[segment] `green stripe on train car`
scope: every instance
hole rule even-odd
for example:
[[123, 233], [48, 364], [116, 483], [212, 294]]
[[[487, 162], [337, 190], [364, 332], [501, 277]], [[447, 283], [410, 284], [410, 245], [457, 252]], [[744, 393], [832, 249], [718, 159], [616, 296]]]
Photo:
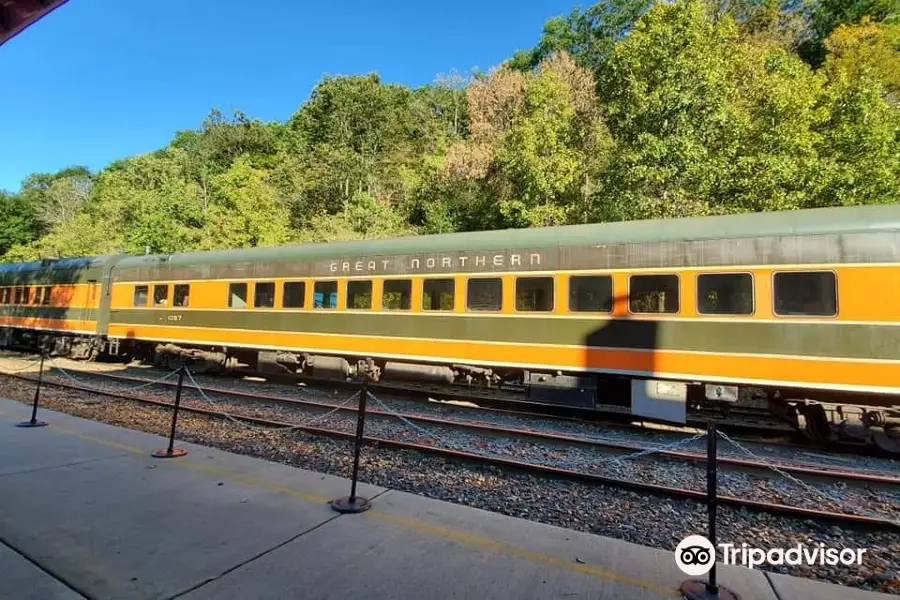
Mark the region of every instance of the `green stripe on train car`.
[[[527, 317], [425, 315], [394, 313], [331, 313], [326, 311], [310, 313], [228, 311], [126, 310], [112, 311], [111, 323], [122, 325], [155, 325], [354, 335], [534, 344], [551, 344], [581, 346], [781, 355], [798, 355], [863, 359], [900, 359], [900, 325], [823, 323], [675, 320], [658, 321], [639, 319], [598, 319], [584, 318], [546, 319]], [[169, 319], [175, 316], [181, 317], [177, 322]]]
[[9, 316], [23, 318], [59, 319], [72, 320], [82, 320], [95, 321], [97, 317], [97, 310], [92, 308], [88, 309], [68, 307], [36, 306], [0, 306], [0, 316]]

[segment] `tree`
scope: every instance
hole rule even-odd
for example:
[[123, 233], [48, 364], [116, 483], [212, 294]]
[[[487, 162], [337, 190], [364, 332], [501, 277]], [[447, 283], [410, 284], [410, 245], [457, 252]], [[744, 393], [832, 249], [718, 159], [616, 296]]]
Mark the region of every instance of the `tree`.
[[575, 8], [568, 17], [557, 17], [550, 20], [545, 24], [542, 36], [536, 47], [530, 50], [517, 52], [510, 61], [509, 66], [516, 69], [525, 70], [535, 68], [543, 60], [556, 53], [563, 51], [572, 56], [578, 65], [596, 72], [602, 68], [615, 45], [627, 35], [640, 17], [653, 6], [655, 0], [603, 0], [583, 11]]
[[590, 72], [579, 66], [564, 52], [545, 58], [534, 73], [527, 74], [505, 67], [495, 71], [486, 80], [474, 82], [467, 91], [470, 137], [450, 148], [443, 169], [445, 176], [462, 187], [471, 187], [467, 180], [478, 180], [482, 191], [469, 198], [470, 210], [495, 226], [516, 227], [565, 223], [578, 218], [579, 210], [570, 210], [583, 204], [584, 183], [602, 164], [610, 143], [608, 133], [596, 104], [594, 80]]
[[824, 43], [827, 55], [823, 71], [830, 81], [856, 82], [877, 87], [881, 96], [894, 107], [900, 107], [900, 24], [877, 24], [865, 17], [860, 24], [851, 26], [842, 25], [837, 28]]
[[828, 52], [823, 70], [827, 80], [823, 101], [830, 118], [823, 130], [822, 150], [824, 188], [814, 201], [814, 205], [837, 205], [900, 202], [900, 106], [897, 101], [900, 88], [900, 25], [877, 25], [864, 19], [858, 26], [839, 26], [825, 42], [824, 46]]
[[860, 23], [867, 16], [872, 22], [900, 23], [900, 0], [817, 0], [812, 11], [811, 19], [813, 27], [819, 39], [825, 40], [841, 25], [851, 25]]
[[630, 36], [616, 47], [600, 90], [607, 103], [608, 123], [617, 141], [617, 150], [607, 182], [611, 205], [600, 213], [620, 218], [685, 216], [722, 212], [787, 209], [802, 205], [815, 192], [818, 131], [826, 116], [817, 108], [821, 82], [801, 60], [778, 44], [744, 40], [730, 15], [713, 21], [699, 2], [687, 1], [669, 5], [659, 4], [641, 19]]
[[236, 248], [262, 246], [274, 246], [291, 241], [290, 216], [287, 207], [277, 201], [276, 191], [266, 180], [266, 172], [252, 166], [248, 158], [239, 158], [228, 171], [213, 178], [212, 185], [217, 197], [222, 201], [210, 208], [199, 245], [204, 249]]
[[0, 191], [0, 222], [3, 226], [0, 230], [0, 256], [4, 255], [15, 245], [27, 244], [38, 238], [40, 232], [40, 228], [34, 208], [21, 194], [10, 194]]
[[417, 88], [385, 83], [376, 74], [324, 77], [286, 122], [264, 122], [237, 111], [227, 117], [214, 108], [197, 129], [178, 131], [168, 146], [147, 154], [116, 160], [95, 174], [80, 166], [28, 177], [17, 194], [0, 194], [0, 258], [13, 260], [119, 252], [167, 252], [501, 228], [900, 201], [900, 29], [894, 0], [605, 0], [548, 21], [538, 44], [487, 73], [449, 74]]
[[822, 64], [826, 55], [825, 41], [840, 25], [852, 25], [859, 24], [865, 19], [875, 23], [896, 24], [900, 23], [900, 0], [814, 0], [809, 13], [810, 27], [813, 33], [808, 41], [799, 51], [811, 65], [818, 66]]
[[42, 231], [47, 231], [55, 225], [72, 219], [78, 207], [88, 199], [93, 181], [93, 174], [85, 167], [77, 166], [63, 169], [55, 173], [43, 173], [30, 175], [24, 182], [20, 193], [25, 201], [33, 207]]

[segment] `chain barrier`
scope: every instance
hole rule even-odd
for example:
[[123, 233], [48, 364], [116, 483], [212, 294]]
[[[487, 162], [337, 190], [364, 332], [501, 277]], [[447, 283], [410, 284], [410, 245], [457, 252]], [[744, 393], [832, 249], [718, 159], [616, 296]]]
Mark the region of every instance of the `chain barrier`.
[[54, 368], [58, 369], [67, 379], [79, 385], [100, 391], [112, 393], [118, 393], [135, 391], [161, 383], [171, 378], [178, 373], [177, 369], [163, 376], [145, 383], [139, 384], [132, 387], [118, 388], [114, 389], [105, 387], [96, 383], [89, 383], [76, 377], [70, 373], [51, 358], [50, 361]]
[[377, 405], [381, 407], [385, 412], [398, 419], [409, 427], [417, 431], [425, 436], [446, 447], [456, 450], [469, 452], [471, 449], [463, 447], [453, 442], [449, 441], [429, 430], [414, 423], [404, 416], [389, 407], [379, 398], [370, 392], [368, 392], [368, 397], [375, 401]]
[[[720, 430], [716, 434], [744, 454], [803, 489], [831, 503], [841, 512], [848, 503], [858, 514], [899, 524], [894, 518], [871, 512], [858, 505], [819, 489], [786, 472], [768, 459], [757, 454]], [[185, 368], [192, 387], [197, 391], [203, 400], [215, 408], [217, 413], [240, 426], [252, 430], [282, 433], [288, 433], [299, 430], [326, 419], [343, 409], [356, 399], [361, 392], [357, 391], [327, 412], [309, 418], [295, 425], [276, 428], [257, 425], [242, 420], [221, 409], [218, 402], [211, 398], [195, 379], [192, 370]], [[372, 399], [385, 413], [396, 418], [412, 430], [446, 448], [492, 458], [506, 458], [502, 452], [481, 449], [453, 440], [430, 429], [417, 424], [391, 407], [371, 392], [366, 391], [367, 397]], [[706, 437], [708, 432], [702, 431], [690, 437], [625, 454], [602, 457], [591, 462], [592, 466], [607, 464], [621, 465], [626, 462], [658, 453], [680, 449]], [[64, 377], [81, 386], [107, 392], [121, 393], [139, 390], [164, 382], [178, 373], [177, 369], [158, 378], [129, 388], [107, 389], [95, 383], [90, 384], [76, 377], [50, 357], [50, 362]], [[0, 374], [9, 374], [23, 372], [38, 363], [40, 359], [33, 359], [26, 362], [21, 368], [0, 370]], [[558, 466], [558, 461], [537, 458], [528, 462], [550, 466]], [[584, 436], [585, 442], [605, 439], [592, 436]], [[304, 393], [311, 393], [306, 390], [300, 390]]]
[[[503, 458], [503, 454], [486, 452], [453, 442], [434, 432], [413, 422], [401, 414], [394, 410], [369, 391], [368, 396], [385, 412], [395, 417], [411, 428], [445, 447], [459, 451], [477, 454], [483, 456], [497, 458]], [[620, 463], [656, 453], [681, 448], [707, 436], [707, 432], [704, 431], [689, 437], [671, 443], [637, 451], [630, 454], [604, 457], [591, 463], [594, 465], [608, 463]], [[539, 460], [535, 463], [550, 466], [556, 466], [553, 460]]]
[[201, 386], [196, 381], [191, 370], [186, 368], [185, 370], [193, 388], [199, 393], [202, 399], [212, 406], [216, 408], [217, 413], [238, 425], [250, 429], [270, 432], [285, 433], [303, 429], [311, 424], [325, 419], [341, 410], [358, 397], [359, 393], [358, 391], [333, 408], [333, 409], [325, 413], [315, 416], [296, 425], [277, 428], [262, 426], [240, 420], [240, 417], [235, 417], [219, 408], [218, 402], [209, 397]]
[[864, 509], [864, 508], [846, 500], [831, 495], [815, 487], [784, 471], [776, 465], [772, 464], [764, 458], [756, 454], [723, 432], [719, 431], [718, 434], [726, 441], [748, 456], [761, 463], [771, 470], [804, 489], [832, 503], [841, 512], [845, 505], [850, 504], [858, 514], [869, 517], [893, 522], [900, 525], [900, 522], [896, 521], [891, 517], [871, 512]]

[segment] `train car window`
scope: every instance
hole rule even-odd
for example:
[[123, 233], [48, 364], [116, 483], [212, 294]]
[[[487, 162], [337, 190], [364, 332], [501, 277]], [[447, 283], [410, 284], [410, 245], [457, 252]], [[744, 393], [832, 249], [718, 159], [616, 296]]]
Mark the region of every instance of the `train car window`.
[[372, 306], [372, 281], [348, 281], [347, 288], [346, 305], [348, 309], [370, 309]]
[[554, 281], [552, 277], [518, 277], [516, 280], [516, 311], [552, 311], [554, 307]]
[[22, 303], [23, 293], [23, 288], [19, 287], [18, 287], [14, 289], [14, 298], [13, 303], [16, 304], [20, 304]]
[[835, 273], [826, 271], [817, 272], [781, 272], [774, 275], [774, 307], [776, 315], [785, 316], [835, 316], [837, 312], [837, 294]]
[[314, 308], [326, 308], [324, 309], [336, 308], [337, 304], [337, 281], [318, 281], [314, 283]]
[[454, 307], [455, 291], [455, 281], [452, 279], [427, 279], [423, 281], [423, 302], [422, 309], [428, 311], [452, 311]]
[[9, 302], [9, 288], [0, 288], [0, 304], [8, 304]]
[[697, 276], [698, 313], [703, 314], [736, 315], [752, 315], [754, 307], [752, 274], [746, 273], [724, 273], [722, 274], [701, 274]]
[[158, 284], [154, 285], [153, 296], [153, 300], [154, 306], [166, 306], [168, 303], [168, 284]]
[[31, 295], [31, 288], [27, 287], [23, 288], [22, 289], [22, 304], [28, 304], [30, 303]]
[[174, 284], [173, 302], [173, 306], [182, 307], [189, 307], [190, 288], [190, 284]]
[[34, 292], [31, 298], [31, 304], [40, 304], [42, 295], [42, 287], [35, 287], [33, 290]]
[[411, 307], [411, 298], [412, 280], [385, 280], [383, 284], [382, 305], [385, 310], [409, 310]]
[[148, 297], [148, 285], [137, 285], [134, 287], [133, 298], [133, 307], [139, 307], [146, 306]]
[[630, 277], [629, 308], [632, 313], [677, 313], [679, 309], [679, 284], [677, 275], [634, 275]]
[[229, 286], [228, 307], [232, 308], [245, 308], [247, 305], [247, 283], [231, 283]]
[[303, 308], [305, 304], [305, 299], [306, 287], [305, 282], [286, 282], [283, 286], [283, 297], [282, 306], [285, 308]]
[[52, 287], [48, 286], [49, 287], [44, 287], [44, 292], [42, 300], [42, 305], [48, 305], [51, 303]]
[[473, 311], [499, 311], [502, 307], [502, 280], [499, 278], [472, 278], [467, 281], [467, 309]]
[[612, 277], [606, 275], [592, 276], [571, 276], [569, 280], [569, 312], [596, 312], [611, 313], [613, 306]]
[[254, 303], [254, 307], [259, 308], [274, 308], [275, 282], [255, 282]]

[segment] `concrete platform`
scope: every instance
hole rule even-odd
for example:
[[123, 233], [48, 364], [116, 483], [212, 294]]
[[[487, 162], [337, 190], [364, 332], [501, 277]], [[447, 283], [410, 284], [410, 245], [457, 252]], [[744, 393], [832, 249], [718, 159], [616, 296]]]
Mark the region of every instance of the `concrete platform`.
[[[0, 598], [216, 599], [338, 599], [361, 597], [374, 600], [400, 598], [506, 599], [587, 598], [674, 598], [685, 576], [675, 565], [673, 553], [362, 484], [359, 493], [374, 500], [374, 508], [360, 515], [338, 515], [327, 502], [350, 491], [347, 480], [188, 444], [178, 444], [190, 452], [186, 457], [168, 460], [153, 459], [149, 452], [166, 445], [163, 438], [48, 411], [40, 412], [50, 427], [23, 430], [12, 425], [28, 416], [28, 407], [15, 401], [0, 399]], [[898, 598], [785, 576], [768, 576], [762, 571], [719, 565], [719, 579], [746, 599], [777, 600]]]

